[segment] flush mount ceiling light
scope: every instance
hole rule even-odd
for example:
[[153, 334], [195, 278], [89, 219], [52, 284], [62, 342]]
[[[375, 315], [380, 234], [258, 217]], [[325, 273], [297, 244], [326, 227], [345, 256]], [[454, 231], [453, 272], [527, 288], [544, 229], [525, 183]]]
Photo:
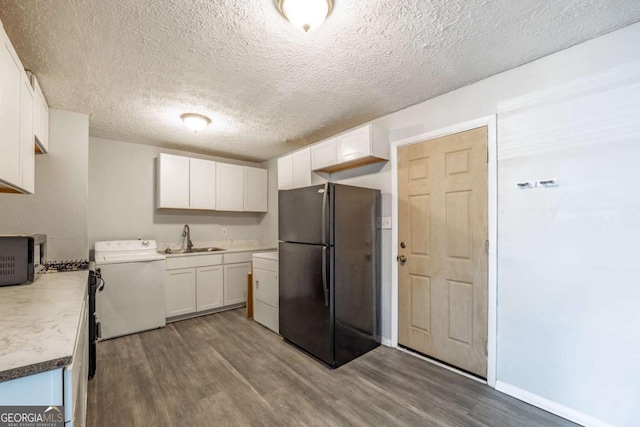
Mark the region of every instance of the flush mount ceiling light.
[[321, 25], [330, 13], [333, 7], [333, 0], [278, 0], [279, 10], [295, 27], [307, 32], [315, 29]]
[[203, 115], [195, 113], [185, 113], [180, 116], [184, 123], [186, 127], [195, 132], [201, 131], [207, 127], [211, 122], [211, 119]]

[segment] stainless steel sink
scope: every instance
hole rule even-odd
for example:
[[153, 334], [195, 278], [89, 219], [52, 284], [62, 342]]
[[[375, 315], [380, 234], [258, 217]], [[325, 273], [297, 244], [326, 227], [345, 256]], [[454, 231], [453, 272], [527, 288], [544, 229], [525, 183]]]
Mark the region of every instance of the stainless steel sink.
[[167, 249], [163, 252], [166, 254], [179, 254], [196, 253], [211, 252], [224, 251], [225, 249], [213, 247], [208, 247], [204, 248], [200, 248], [182, 249]]

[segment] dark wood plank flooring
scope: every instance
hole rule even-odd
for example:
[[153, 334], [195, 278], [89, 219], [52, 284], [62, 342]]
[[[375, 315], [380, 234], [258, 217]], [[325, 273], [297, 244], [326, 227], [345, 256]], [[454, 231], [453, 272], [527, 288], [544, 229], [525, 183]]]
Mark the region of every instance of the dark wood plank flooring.
[[89, 382], [88, 426], [284, 426], [288, 425], [329, 426], [569, 426], [574, 424], [500, 393], [484, 385], [394, 349], [381, 347], [336, 370], [330, 370], [284, 342], [279, 336], [244, 317], [244, 310], [239, 309], [170, 324], [165, 328], [98, 343], [98, 370], [95, 378]]

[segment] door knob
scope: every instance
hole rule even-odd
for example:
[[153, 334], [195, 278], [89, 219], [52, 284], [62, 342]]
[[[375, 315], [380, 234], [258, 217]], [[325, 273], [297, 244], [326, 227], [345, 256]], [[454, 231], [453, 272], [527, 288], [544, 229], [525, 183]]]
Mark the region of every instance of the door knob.
[[400, 265], [405, 265], [403, 264], [407, 261], [407, 257], [404, 255], [398, 255], [396, 259], [402, 264]]

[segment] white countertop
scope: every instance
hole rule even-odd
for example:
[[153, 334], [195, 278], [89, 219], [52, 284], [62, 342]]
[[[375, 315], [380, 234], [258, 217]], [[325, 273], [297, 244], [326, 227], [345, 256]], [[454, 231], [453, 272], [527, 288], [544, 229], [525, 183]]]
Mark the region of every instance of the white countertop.
[[264, 253], [256, 253], [252, 256], [255, 258], [258, 258], [270, 260], [278, 261], [278, 252], [268, 252]]
[[[196, 256], [207, 255], [224, 254], [228, 253], [249, 252], [259, 252], [274, 251], [278, 249], [273, 246], [239, 246], [225, 249], [220, 251], [206, 252], [179, 253], [173, 254], [167, 254], [163, 251], [159, 251], [159, 253], [164, 254], [167, 258], [172, 257]], [[217, 247], [215, 246], [201, 246], [204, 247]], [[202, 247], [198, 246], [194, 245], [196, 247]]]
[[79, 326], [83, 300], [87, 291], [88, 271], [44, 274], [32, 284], [26, 285], [0, 287], [0, 382], [59, 368], [71, 364], [77, 334]]

